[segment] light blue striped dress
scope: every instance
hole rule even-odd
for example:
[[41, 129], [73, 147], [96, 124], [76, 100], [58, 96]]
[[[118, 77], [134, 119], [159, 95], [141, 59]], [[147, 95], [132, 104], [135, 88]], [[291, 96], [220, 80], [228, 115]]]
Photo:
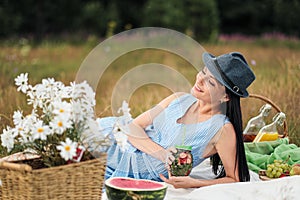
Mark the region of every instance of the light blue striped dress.
[[[152, 125], [148, 126], [145, 130], [149, 137], [155, 142], [165, 148], [177, 145], [181, 145], [185, 136], [184, 145], [192, 145], [193, 163], [194, 167], [199, 164], [205, 159], [202, 156], [206, 146], [213, 137], [224, 124], [229, 122], [228, 118], [224, 115], [220, 114], [215, 115], [206, 121], [195, 124], [181, 124], [177, 123], [177, 119], [181, 118], [185, 114], [189, 107], [195, 103], [198, 100], [190, 94], [186, 94], [171, 102], [169, 106], [154, 119]], [[107, 166], [105, 176], [106, 179], [110, 177], [130, 177], [140, 179], [148, 179], [160, 181], [159, 174], [164, 174], [166, 177], [168, 174], [164, 163], [141, 151], [130, 145], [128, 149], [124, 152], [115, 143], [108, 149]], [[116, 117], [106, 117], [99, 120], [99, 124], [103, 133], [111, 132], [116, 119]]]

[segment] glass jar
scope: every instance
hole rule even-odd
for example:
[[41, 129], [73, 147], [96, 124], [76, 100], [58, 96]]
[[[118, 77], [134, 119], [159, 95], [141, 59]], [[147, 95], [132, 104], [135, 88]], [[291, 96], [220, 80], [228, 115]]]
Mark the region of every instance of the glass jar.
[[170, 172], [172, 176], [188, 176], [190, 173], [192, 169], [193, 163], [193, 157], [191, 152], [192, 148], [191, 146], [175, 146], [175, 147], [177, 151], [174, 155], [175, 159], [170, 166]]
[[272, 107], [270, 104], [266, 104], [262, 106], [259, 111], [259, 115], [258, 115], [254, 117], [249, 120], [246, 127], [243, 132], [243, 136], [244, 142], [252, 142], [258, 133], [261, 128], [265, 126], [265, 122], [264, 118], [268, 116], [270, 111]]
[[279, 112], [281, 113], [277, 113], [273, 118], [273, 122], [272, 123], [267, 125], [262, 128], [261, 129], [253, 141], [254, 142], [267, 141], [271, 141], [276, 140], [280, 137], [279, 136], [277, 129], [277, 125], [282, 126], [283, 126], [284, 120], [286, 119], [286, 115], [282, 112]]

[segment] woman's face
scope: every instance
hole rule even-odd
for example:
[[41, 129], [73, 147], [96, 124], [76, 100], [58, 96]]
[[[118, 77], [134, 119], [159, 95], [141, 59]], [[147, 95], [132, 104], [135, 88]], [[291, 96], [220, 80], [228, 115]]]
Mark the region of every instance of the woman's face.
[[208, 103], [220, 102], [225, 95], [225, 87], [218, 81], [215, 78], [210, 72], [206, 66], [204, 69], [197, 74], [195, 84], [191, 90], [191, 93], [197, 98]]

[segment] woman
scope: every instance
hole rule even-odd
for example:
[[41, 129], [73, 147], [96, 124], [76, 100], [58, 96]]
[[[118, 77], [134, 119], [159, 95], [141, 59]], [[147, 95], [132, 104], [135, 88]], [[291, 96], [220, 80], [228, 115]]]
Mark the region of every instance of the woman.
[[[108, 157], [106, 173], [106, 178], [114, 176], [123, 176], [164, 181], [172, 185], [176, 188], [183, 188], [198, 187], [220, 183], [225, 183], [241, 181], [249, 181], [249, 173], [245, 156], [242, 135], [242, 121], [240, 105], [240, 97], [248, 97], [247, 87], [254, 81], [255, 77], [241, 53], [234, 52], [216, 57], [205, 52], [202, 57], [206, 67], [200, 72], [197, 75], [195, 84], [191, 90], [191, 94], [179, 93], [174, 94], [161, 101], [158, 105], [142, 114], [135, 119], [128, 125], [127, 130], [130, 129], [128, 136], [129, 147], [126, 151], [122, 151], [116, 144], [112, 145], [108, 151]], [[170, 163], [174, 158], [169, 154], [176, 151], [173, 147], [184, 142], [185, 145], [192, 145], [193, 162], [195, 166], [199, 164], [206, 158], [211, 157], [213, 161], [213, 169], [216, 174], [221, 161], [225, 172], [221, 174], [218, 179], [210, 180], [204, 180], [194, 179], [190, 177], [176, 177], [168, 176], [168, 171], [165, 165], [166, 162]], [[98, 121], [101, 128], [103, 126], [103, 132], [108, 132], [112, 130], [112, 125], [116, 119], [114, 118], [104, 118]]]

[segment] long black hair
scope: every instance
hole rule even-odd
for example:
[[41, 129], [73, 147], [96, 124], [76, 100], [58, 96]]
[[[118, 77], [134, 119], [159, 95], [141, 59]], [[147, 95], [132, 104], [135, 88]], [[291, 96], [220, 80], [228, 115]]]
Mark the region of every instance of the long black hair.
[[[240, 102], [240, 97], [236, 95], [226, 88], [226, 92], [229, 98], [229, 101], [225, 102], [224, 102], [222, 106], [224, 106], [226, 110], [226, 116], [228, 117], [234, 128], [236, 136], [236, 152], [235, 167], [238, 163], [238, 173], [240, 182], [245, 182], [250, 180], [249, 170], [248, 167], [245, 152], [242, 131], [243, 133], [242, 120], [242, 116]], [[217, 178], [225, 177], [226, 173], [223, 166], [221, 164], [221, 160], [217, 152], [216, 154], [212, 155], [211, 158], [213, 172], [217, 175]]]

